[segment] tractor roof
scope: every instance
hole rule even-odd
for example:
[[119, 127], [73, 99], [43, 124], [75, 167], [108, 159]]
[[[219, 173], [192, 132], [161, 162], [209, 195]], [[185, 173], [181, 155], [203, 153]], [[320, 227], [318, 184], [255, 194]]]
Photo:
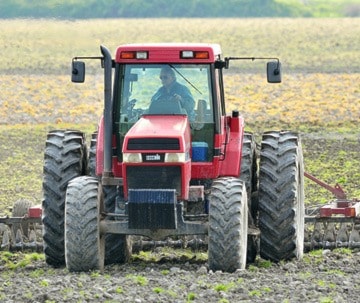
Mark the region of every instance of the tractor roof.
[[115, 61], [121, 63], [198, 63], [212, 63], [220, 58], [221, 54], [221, 50], [220, 45], [216, 44], [196, 43], [153, 43], [149, 44], [132, 44], [122, 45], [117, 48]]

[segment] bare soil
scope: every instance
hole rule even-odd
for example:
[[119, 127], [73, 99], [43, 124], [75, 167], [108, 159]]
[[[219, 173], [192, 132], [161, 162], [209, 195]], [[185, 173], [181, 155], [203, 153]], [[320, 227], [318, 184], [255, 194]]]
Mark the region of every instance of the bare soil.
[[[168, 252], [157, 262], [134, 260], [131, 264], [107, 266], [103, 275], [97, 272], [77, 273], [69, 273], [65, 268], [55, 269], [51, 268], [42, 261], [35, 261], [21, 268], [10, 270], [5, 265], [0, 267], [0, 298], [2, 302], [147, 302], [295, 302], [342, 302], [347, 303], [358, 302], [360, 292], [359, 279], [360, 253], [343, 250], [330, 251], [324, 250], [311, 254], [307, 254], [302, 261], [292, 261], [273, 264], [260, 260], [245, 270], [241, 270], [231, 274], [227, 273], [209, 271], [205, 262], [191, 258], [178, 256], [174, 257]], [[161, 256], [163, 252], [159, 251], [155, 253]]]

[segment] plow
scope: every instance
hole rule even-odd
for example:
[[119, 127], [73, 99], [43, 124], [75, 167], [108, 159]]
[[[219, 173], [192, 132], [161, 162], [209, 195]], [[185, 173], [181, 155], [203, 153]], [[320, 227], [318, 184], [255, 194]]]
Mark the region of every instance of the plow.
[[360, 248], [360, 199], [348, 199], [346, 194], [339, 184], [337, 184], [333, 187], [316, 178], [310, 174], [305, 172], [305, 177], [306, 177], [329, 191], [334, 195], [334, 199], [328, 203], [319, 207], [307, 208], [305, 212], [305, 219], [304, 248], [306, 251], [323, 248], [330, 249], [343, 247], [350, 248]]
[[[346, 248], [353, 249], [360, 248], [360, 200], [355, 198], [349, 199], [345, 192], [339, 184], [332, 186], [318, 179], [305, 171], [304, 176], [332, 193], [335, 198], [322, 206], [310, 206], [305, 209], [304, 219], [305, 223], [304, 238], [304, 252], [319, 249], [325, 249]], [[12, 216], [6, 216], [0, 217], [0, 227], [1, 251], [29, 251], [43, 252], [42, 233], [42, 209], [40, 205], [32, 206], [30, 202], [26, 200], [17, 200], [12, 208]], [[134, 252], [154, 250], [159, 247], [184, 248], [189, 248], [195, 251], [205, 251], [207, 248], [207, 240], [202, 237], [184, 237], [177, 239], [168, 238], [164, 240], [152, 240], [145, 237], [134, 237], [132, 244], [132, 251]]]
[[41, 233], [42, 226], [42, 222], [41, 218], [42, 212], [41, 206], [32, 206], [30, 201], [21, 199], [15, 202], [12, 208], [12, 217], [6, 216], [0, 218], [0, 226], [1, 250], [16, 251], [32, 251], [41, 252], [43, 249]]

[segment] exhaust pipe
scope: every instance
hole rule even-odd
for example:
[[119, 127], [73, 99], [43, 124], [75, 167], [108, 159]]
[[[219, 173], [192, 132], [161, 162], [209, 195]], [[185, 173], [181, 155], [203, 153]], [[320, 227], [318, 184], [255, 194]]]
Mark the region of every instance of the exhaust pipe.
[[112, 108], [113, 108], [112, 92], [111, 88], [112, 84], [112, 60], [110, 51], [104, 46], [102, 44], [100, 47], [104, 60], [103, 62], [104, 66], [104, 167], [103, 176], [108, 177], [112, 176], [112, 138], [113, 132], [112, 128], [113, 124]]

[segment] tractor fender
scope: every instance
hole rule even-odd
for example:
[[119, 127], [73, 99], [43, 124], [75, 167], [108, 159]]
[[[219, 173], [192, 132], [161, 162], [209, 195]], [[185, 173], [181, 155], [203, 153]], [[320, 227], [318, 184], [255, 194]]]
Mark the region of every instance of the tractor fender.
[[240, 116], [232, 117], [228, 116], [226, 120], [226, 126], [225, 147], [223, 150], [224, 153], [222, 162], [220, 160], [220, 176], [231, 176], [236, 177], [240, 176], [242, 147], [243, 143], [244, 127], [244, 119]]

